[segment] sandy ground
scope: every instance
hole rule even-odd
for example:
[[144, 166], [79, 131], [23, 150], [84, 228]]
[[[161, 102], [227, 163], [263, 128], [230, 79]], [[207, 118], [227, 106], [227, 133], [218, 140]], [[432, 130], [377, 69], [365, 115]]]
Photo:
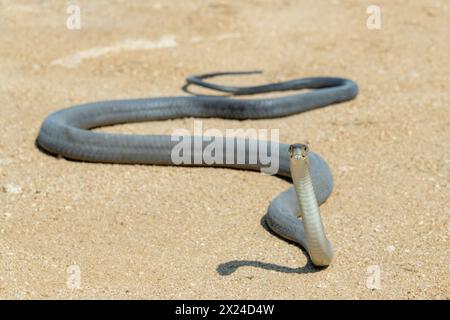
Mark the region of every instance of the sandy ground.
[[[449, 298], [450, 108], [450, 3], [446, 1], [378, 1], [382, 11], [382, 25], [379, 31], [366, 28], [368, 1], [318, 0], [284, 1], [81, 1], [81, 30], [66, 29], [66, 1], [1, 1], [0, 9], [0, 298], [206, 298], [301, 299], [306, 298], [387, 299]], [[259, 223], [271, 199], [290, 185], [285, 181], [257, 173], [222, 169], [92, 164], [68, 161], [43, 154], [33, 145], [42, 120], [51, 112], [71, 104], [106, 99], [178, 95], [185, 76], [209, 71], [263, 69], [265, 73], [255, 78], [221, 79], [222, 83], [262, 83], [306, 76], [329, 75], [353, 78], [360, 86], [360, 95], [354, 101], [282, 119], [251, 121], [204, 120], [205, 128], [254, 128], [279, 129], [282, 142], [308, 141], [313, 149], [326, 158], [335, 176], [335, 191], [322, 210], [325, 225], [337, 255], [328, 269], [316, 271], [299, 248], [272, 235]], [[172, 121], [116, 126], [101, 130], [136, 133], [171, 133], [174, 128], [192, 129], [193, 118]]]

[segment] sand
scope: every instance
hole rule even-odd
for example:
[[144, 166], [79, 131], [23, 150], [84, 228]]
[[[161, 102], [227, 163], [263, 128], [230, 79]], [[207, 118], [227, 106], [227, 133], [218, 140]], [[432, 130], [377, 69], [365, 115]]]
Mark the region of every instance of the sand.
[[[107, 298], [316, 299], [448, 299], [450, 286], [449, 231], [450, 177], [450, 4], [446, 1], [380, 1], [382, 24], [378, 31], [366, 27], [368, 1], [178, 1], [77, 1], [81, 9], [81, 30], [69, 30], [66, 26], [67, 13], [65, 1], [2, 1], [0, 8], [0, 299]], [[306, 142], [327, 160], [335, 176], [335, 192], [321, 208], [326, 230], [337, 254], [330, 268], [316, 271], [303, 251], [268, 232], [260, 222], [272, 198], [290, 186], [286, 181], [258, 173], [223, 169], [94, 164], [70, 161], [41, 153], [34, 144], [41, 122], [51, 112], [73, 104], [104, 99], [180, 95], [185, 76], [209, 71], [262, 69], [266, 73], [255, 77], [217, 79], [222, 83], [255, 84], [316, 75], [344, 76], [356, 80], [361, 90], [357, 100], [281, 119], [250, 121], [203, 120], [204, 128], [237, 128], [280, 129], [280, 139], [285, 142]], [[176, 128], [192, 129], [194, 118], [170, 121], [116, 126], [100, 130], [113, 132], [170, 134]]]

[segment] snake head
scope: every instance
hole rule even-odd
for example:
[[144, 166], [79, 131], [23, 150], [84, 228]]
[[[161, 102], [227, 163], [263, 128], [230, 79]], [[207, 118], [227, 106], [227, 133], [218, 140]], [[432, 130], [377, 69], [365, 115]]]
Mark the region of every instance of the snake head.
[[292, 144], [290, 145], [288, 150], [290, 158], [293, 159], [298, 159], [296, 160], [304, 159], [306, 158], [309, 152], [309, 148], [308, 146], [304, 144], [296, 143], [297, 144]]

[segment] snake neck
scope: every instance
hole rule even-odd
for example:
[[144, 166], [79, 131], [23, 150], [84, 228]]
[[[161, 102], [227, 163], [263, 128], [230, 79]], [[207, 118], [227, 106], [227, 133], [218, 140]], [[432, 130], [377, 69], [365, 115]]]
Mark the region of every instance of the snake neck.
[[301, 215], [304, 226], [306, 243], [307, 247], [305, 248], [308, 252], [314, 265], [319, 266], [326, 266], [330, 264], [333, 256], [332, 246], [326, 237], [324, 227], [322, 221], [318, 204], [315, 193], [309, 168], [309, 162], [307, 152], [291, 154], [290, 168], [298, 203], [301, 210]]

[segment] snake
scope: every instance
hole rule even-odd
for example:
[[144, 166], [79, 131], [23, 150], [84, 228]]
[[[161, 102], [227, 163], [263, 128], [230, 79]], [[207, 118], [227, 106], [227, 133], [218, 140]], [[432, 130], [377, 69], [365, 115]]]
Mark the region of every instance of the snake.
[[[172, 151], [179, 141], [175, 141], [171, 135], [142, 135], [105, 132], [91, 129], [118, 124], [151, 121], [160, 121], [179, 118], [216, 118], [240, 120], [247, 120], [280, 118], [350, 100], [358, 95], [357, 83], [349, 79], [337, 77], [310, 77], [253, 86], [229, 86], [207, 81], [209, 77], [254, 74], [262, 71], [240, 71], [206, 73], [187, 77], [185, 88], [194, 85], [218, 91], [220, 95], [197, 94], [174, 96], [100, 101], [80, 104], [58, 110], [48, 115], [42, 123], [36, 141], [37, 146], [50, 154], [78, 161], [125, 164], [170, 165], [220, 167], [257, 171], [263, 170], [266, 165], [249, 145], [251, 139], [247, 137], [232, 137], [235, 141], [244, 140], [243, 148], [237, 148], [237, 144], [223, 144], [222, 148], [216, 152], [216, 158], [224, 159], [228, 153], [239, 152], [247, 159], [254, 155], [257, 162], [217, 161], [213, 163], [204, 160], [194, 161], [197, 151], [203, 152], [209, 145], [205, 139], [201, 140], [200, 148], [185, 150], [187, 158], [192, 162], [176, 163], [172, 160]], [[270, 203], [264, 218], [270, 229], [283, 238], [299, 245], [306, 250], [314, 266], [325, 267], [331, 263], [333, 256], [333, 249], [326, 235], [318, 206], [327, 200], [333, 190], [333, 178], [329, 166], [320, 155], [309, 150], [308, 145], [297, 143], [288, 144], [275, 141], [265, 141], [269, 147], [275, 147], [278, 152], [274, 153], [278, 162], [278, 167], [274, 175], [292, 181], [293, 186], [276, 196]], [[244, 95], [250, 95], [288, 91], [287, 95], [266, 97], [240, 97]], [[186, 136], [195, 143], [196, 136]]]

